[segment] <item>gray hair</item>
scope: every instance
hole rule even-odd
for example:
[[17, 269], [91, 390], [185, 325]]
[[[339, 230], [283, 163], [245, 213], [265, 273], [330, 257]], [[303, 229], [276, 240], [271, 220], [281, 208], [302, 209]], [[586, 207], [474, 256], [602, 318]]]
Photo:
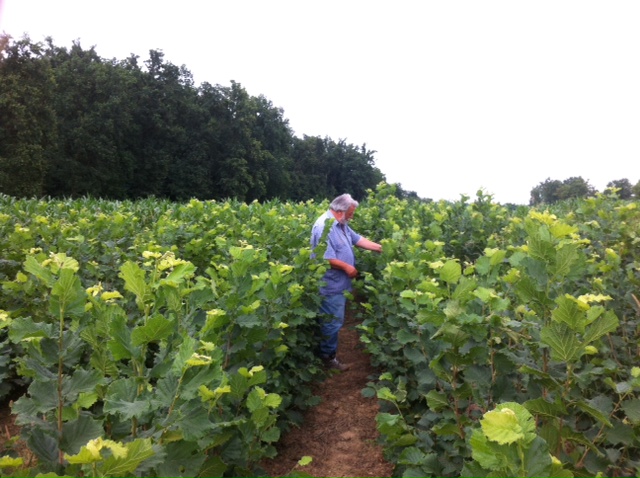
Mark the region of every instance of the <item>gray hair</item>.
[[359, 204], [359, 202], [352, 198], [350, 194], [346, 193], [337, 197], [332, 201], [330, 205], [330, 209], [337, 212], [345, 212], [352, 207], [357, 207]]

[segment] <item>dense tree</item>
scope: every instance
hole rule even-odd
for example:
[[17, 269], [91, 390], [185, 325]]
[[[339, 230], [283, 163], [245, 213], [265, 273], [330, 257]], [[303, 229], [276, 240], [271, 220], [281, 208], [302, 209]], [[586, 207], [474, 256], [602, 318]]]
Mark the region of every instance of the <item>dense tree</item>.
[[557, 202], [560, 198], [559, 191], [562, 185], [562, 182], [558, 180], [552, 180], [548, 177], [544, 182], [533, 188], [531, 192], [530, 205], [535, 205], [543, 203], [550, 204]]
[[359, 198], [385, 178], [375, 164], [373, 151], [328, 138], [295, 137], [281, 110], [263, 96], [253, 97], [238, 83], [232, 81], [229, 87], [205, 83], [195, 88], [192, 75], [185, 66], [179, 67], [165, 60], [162, 51], [151, 50], [141, 66], [136, 55], [122, 61], [101, 59], [94, 48], [83, 49], [78, 40], [69, 49], [56, 47], [49, 37], [45, 45], [32, 43], [27, 36], [16, 43], [7, 35], [0, 37], [0, 86], [3, 92], [0, 102], [0, 192], [16, 195], [95, 196], [120, 199], [153, 196], [182, 200], [190, 197], [220, 199], [232, 197], [240, 200], [303, 199], [332, 196], [347, 191]]
[[584, 198], [592, 196], [596, 194], [597, 190], [581, 177], [571, 177], [563, 181], [547, 179], [542, 183], [532, 189], [531, 194], [530, 205], [547, 204], [552, 204], [564, 200], [575, 198]]
[[633, 194], [632, 186], [630, 181], [627, 178], [623, 179], [615, 180], [607, 183], [606, 188], [614, 188], [618, 190], [616, 193], [620, 199], [630, 199]]
[[56, 113], [53, 107], [55, 82], [51, 65], [48, 61], [42, 59], [43, 53], [42, 45], [32, 44], [28, 38], [12, 43], [8, 36], [0, 36], [0, 115], [0, 191], [10, 195], [39, 196], [43, 194], [49, 156], [56, 143]]

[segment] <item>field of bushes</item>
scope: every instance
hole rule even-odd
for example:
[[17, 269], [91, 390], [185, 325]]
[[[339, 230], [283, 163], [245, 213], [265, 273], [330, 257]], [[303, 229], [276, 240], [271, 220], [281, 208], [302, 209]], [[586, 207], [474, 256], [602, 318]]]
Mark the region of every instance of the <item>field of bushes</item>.
[[[314, 354], [319, 283], [326, 264], [311, 258], [308, 233], [317, 216], [328, 208], [328, 201], [286, 202], [191, 201], [179, 203], [155, 199], [133, 201], [17, 199], [0, 195], [0, 369], [2, 398], [10, 400], [24, 440], [38, 460], [29, 464], [10, 450], [0, 461], [3, 476], [217, 476], [259, 476], [259, 461], [274, 456], [281, 433], [300, 423], [302, 412], [317, 403], [311, 386], [325, 374]], [[455, 202], [423, 202], [397, 199], [391, 186], [381, 184], [362, 201], [351, 224], [356, 231], [384, 245], [382, 255], [358, 252], [360, 276], [355, 282], [361, 339], [380, 372], [363, 392], [381, 402], [377, 423], [386, 455], [400, 476], [634, 476], [639, 471], [640, 377], [638, 338], [640, 315], [640, 203], [621, 200], [613, 194], [560, 203], [547, 208], [503, 207], [482, 192]]]

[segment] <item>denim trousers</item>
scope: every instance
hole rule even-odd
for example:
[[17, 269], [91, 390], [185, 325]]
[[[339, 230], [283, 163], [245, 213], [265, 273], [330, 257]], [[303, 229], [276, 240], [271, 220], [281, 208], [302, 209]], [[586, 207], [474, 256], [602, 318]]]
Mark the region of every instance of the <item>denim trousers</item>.
[[343, 325], [345, 317], [346, 297], [342, 294], [336, 295], [324, 296], [320, 307], [321, 314], [320, 319], [320, 329], [321, 337], [319, 347], [319, 353], [322, 358], [331, 358], [335, 357], [338, 346], [338, 335], [339, 331]]

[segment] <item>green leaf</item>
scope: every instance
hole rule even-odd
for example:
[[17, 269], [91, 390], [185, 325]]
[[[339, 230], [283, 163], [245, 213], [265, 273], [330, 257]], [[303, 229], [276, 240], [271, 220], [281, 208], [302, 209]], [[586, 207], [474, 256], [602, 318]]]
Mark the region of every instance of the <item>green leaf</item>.
[[523, 404], [531, 414], [541, 415], [554, 418], [561, 417], [567, 413], [566, 409], [563, 404], [558, 402], [554, 403], [548, 401], [541, 397], [536, 399], [528, 400]]
[[27, 440], [28, 445], [30, 450], [35, 453], [39, 460], [45, 463], [56, 463], [59, 456], [59, 451], [56, 439], [53, 437], [45, 433], [43, 429], [39, 428], [35, 428], [31, 432]]
[[542, 342], [550, 346], [551, 350], [551, 358], [559, 362], [569, 363], [577, 361], [585, 349], [576, 336], [575, 332], [569, 329], [565, 324], [553, 323], [542, 328], [540, 336]]
[[68, 398], [73, 397], [72, 399], [75, 400], [77, 395], [82, 392], [93, 392], [97, 386], [102, 383], [103, 379], [99, 372], [79, 369], [73, 373], [70, 380], [66, 380], [63, 384], [62, 392], [64, 396]]
[[575, 332], [583, 333], [586, 325], [586, 315], [585, 311], [581, 310], [577, 302], [566, 296], [559, 296], [556, 300], [558, 307], [552, 311], [552, 317], [555, 321], [564, 323]]
[[199, 440], [209, 434], [217, 426], [210, 420], [208, 412], [199, 401], [191, 401], [185, 403], [179, 408], [178, 415], [179, 419], [175, 423], [182, 433], [186, 441], [194, 441]]
[[498, 452], [496, 448], [479, 429], [474, 429], [470, 439], [470, 443], [472, 450], [472, 458], [483, 468], [487, 470], [496, 470], [508, 467], [509, 461], [508, 457], [503, 454]]
[[135, 327], [131, 334], [131, 341], [134, 346], [138, 346], [154, 342], [160, 341], [168, 337], [175, 330], [175, 321], [167, 319], [160, 315], [155, 315], [147, 320], [146, 324], [141, 326]]
[[579, 264], [578, 246], [574, 244], [568, 244], [566, 243], [556, 250], [555, 265], [551, 268], [551, 272], [555, 274], [559, 278], [566, 277], [571, 271], [574, 265]]
[[61, 315], [68, 316], [77, 317], [83, 314], [85, 310], [86, 295], [79, 278], [72, 269], [61, 269], [59, 278], [54, 284], [51, 291], [51, 297], [49, 305], [49, 312], [56, 317]]
[[427, 455], [422, 451], [419, 448], [411, 446], [413, 447], [408, 447], [403, 450], [398, 459], [398, 463], [402, 465], [420, 465], [425, 459]]
[[481, 422], [482, 430], [488, 439], [496, 442], [500, 444], [508, 444], [524, 440], [525, 436], [516, 416], [514, 411], [508, 408], [500, 410], [495, 410], [485, 413]]
[[139, 356], [141, 352], [139, 347], [134, 347], [131, 338], [131, 329], [127, 326], [125, 317], [121, 316], [116, 316], [110, 324], [110, 335], [111, 339], [106, 343], [113, 356], [114, 360], [119, 361], [119, 360], [128, 359]]
[[30, 273], [46, 284], [49, 288], [53, 285], [55, 278], [49, 269], [41, 265], [34, 256], [27, 256], [27, 257], [24, 263], [24, 270], [29, 273]]
[[399, 343], [405, 345], [412, 342], [416, 342], [420, 339], [418, 335], [413, 333], [406, 329], [400, 329], [397, 333], [396, 337]]
[[79, 452], [81, 447], [85, 445], [91, 440], [101, 436], [104, 432], [101, 421], [96, 420], [84, 415], [80, 415], [77, 420], [64, 423], [63, 428], [62, 438], [60, 446], [63, 451], [70, 454], [74, 454]]
[[192, 263], [188, 262], [186, 263], [181, 263], [174, 267], [174, 268], [165, 278], [160, 281], [160, 284], [167, 284], [171, 285], [184, 283], [186, 279], [193, 277], [195, 272], [196, 268]]
[[[219, 456], [209, 456], [202, 467], [199, 474], [192, 476], [209, 477], [223, 477], [228, 467], [224, 462]], [[170, 474], [169, 474], [163, 476], [175, 476]]]
[[601, 411], [596, 408], [591, 404], [582, 400], [578, 400], [575, 404], [577, 408], [586, 413], [595, 419], [599, 422], [609, 427], [612, 427], [612, 424], [606, 415]]
[[191, 442], [180, 441], [178, 442], [169, 443], [165, 446], [166, 458], [161, 464], [157, 466], [157, 476], [168, 477], [185, 477], [208, 476], [223, 476], [221, 475], [199, 475], [200, 469], [205, 461], [207, 454], [201, 452], [200, 448], [197, 443]]
[[528, 477], [545, 477], [552, 476], [550, 473], [552, 463], [551, 456], [549, 452], [548, 444], [541, 437], [536, 436], [524, 451], [524, 460], [523, 467]]
[[456, 284], [462, 275], [462, 270], [461, 266], [458, 261], [453, 260], [449, 260], [440, 268], [439, 273], [441, 279], [450, 284]]
[[607, 334], [613, 332], [618, 328], [619, 320], [613, 311], [608, 311], [597, 319], [588, 327], [584, 336], [585, 345], [595, 341]]
[[142, 462], [154, 456], [155, 453], [152, 447], [151, 439], [138, 439], [126, 444], [127, 453], [125, 457], [110, 456], [98, 467], [103, 475], [108, 476], [126, 476], [132, 474]]
[[622, 402], [622, 408], [631, 422], [636, 425], [640, 424], [640, 399], [629, 399], [631, 400], [626, 400]]
[[40, 323], [35, 323], [31, 317], [19, 317], [11, 321], [9, 328], [9, 337], [12, 343], [18, 343], [25, 339], [40, 338], [44, 337], [49, 338], [54, 338], [57, 334], [57, 330], [54, 324]]
[[434, 411], [437, 412], [441, 411], [450, 407], [446, 394], [435, 390], [431, 390], [425, 395], [429, 408]]
[[104, 409], [105, 413], [115, 413], [120, 415], [125, 420], [141, 416], [151, 410], [151, 403], [147, 400], [136, 400], [138, 391], [136, 380], [133, 378], [115, 380], [108, 388], [105, 398]]
[[119, 277], [121, 277], [125, 282], [125, 289], [133, 293], [136, 297], [136, 302], [140, 310], [144, 310], [145, 304], [153, 300], [152, 291], [145, 281], [145, 273], [135, 262], [127, 261], [120, 269]]

